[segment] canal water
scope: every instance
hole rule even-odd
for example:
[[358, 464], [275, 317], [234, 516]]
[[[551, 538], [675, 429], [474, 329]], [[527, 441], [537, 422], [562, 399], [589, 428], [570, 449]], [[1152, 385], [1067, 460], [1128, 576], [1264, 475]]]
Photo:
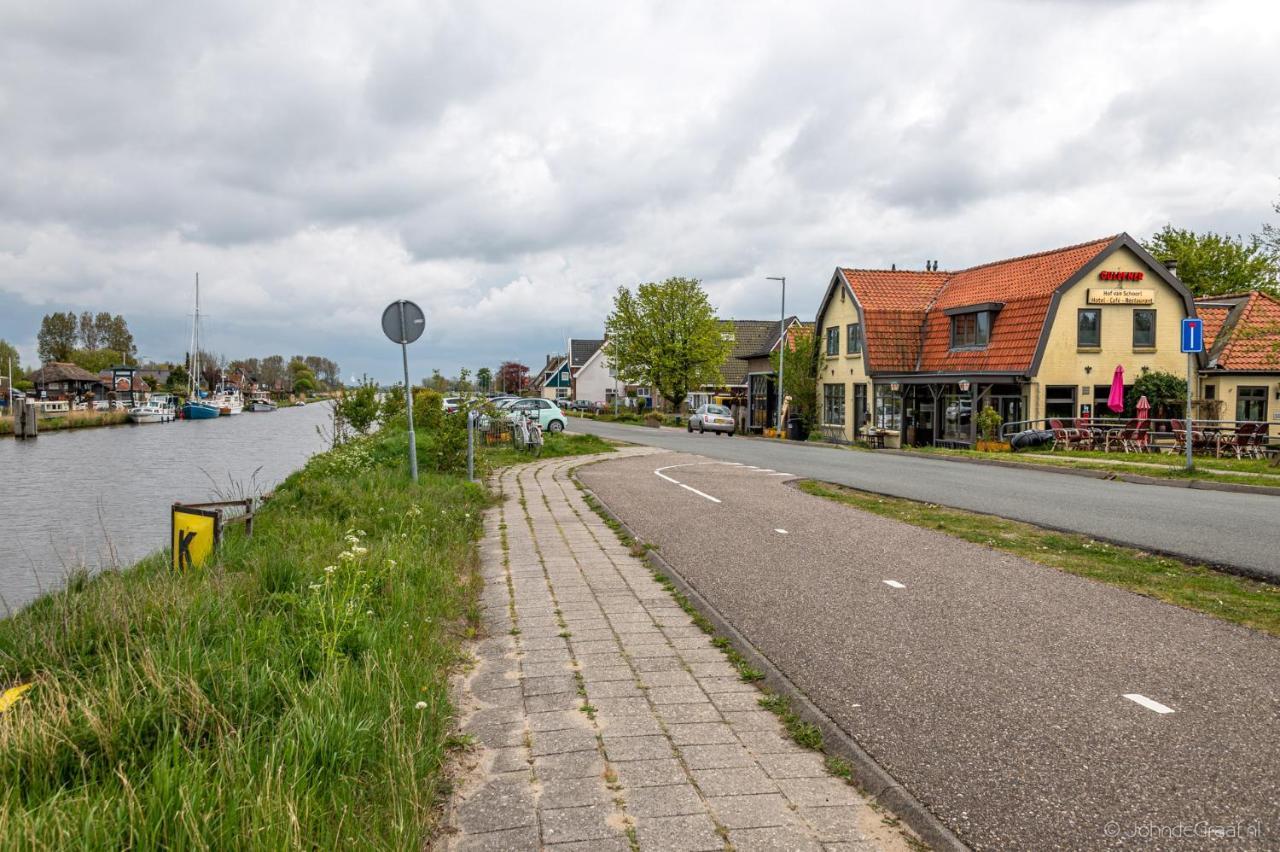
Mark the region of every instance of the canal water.
[[327, 446], [316, 428], [328, 425], [332, 407], [326, 402], [299, 407], [283, 407], [276, 412], [248, 413], [214, 420], [132, 425], [43, 433], [35, 441], [0, 440], [0, 618], [19, 609], [43, 592], [60, 587], [71, 570], [82, 567], [93, 571], [114, 565], [125, 567], [168, 544], [169, 508], [174, 501], [195, 502], [260, 494], [273, 487]]

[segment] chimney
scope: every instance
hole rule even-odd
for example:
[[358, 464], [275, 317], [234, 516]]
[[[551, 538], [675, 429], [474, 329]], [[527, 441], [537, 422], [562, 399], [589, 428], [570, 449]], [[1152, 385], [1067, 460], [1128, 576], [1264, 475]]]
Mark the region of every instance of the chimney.
[[1178, 263], [1177, 259], [1173, 257], [1163, 259], [1162, 261], [1171, 275], [1177, 276]]
[[896, 271], [896, 263], [892, 263], [894, 264], [891, 264], [891, 271], [897, 272]]

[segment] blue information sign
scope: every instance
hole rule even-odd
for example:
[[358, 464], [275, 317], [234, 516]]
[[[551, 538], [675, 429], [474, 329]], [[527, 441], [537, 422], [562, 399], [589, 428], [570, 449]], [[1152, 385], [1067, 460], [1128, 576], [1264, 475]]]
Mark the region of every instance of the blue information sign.
[[1181, 352], [1186, 353], [1198, 353], [1203, 352], [1204, 348], [1203, 319], [1186, 318], [1182, 320], [1181, 333]]

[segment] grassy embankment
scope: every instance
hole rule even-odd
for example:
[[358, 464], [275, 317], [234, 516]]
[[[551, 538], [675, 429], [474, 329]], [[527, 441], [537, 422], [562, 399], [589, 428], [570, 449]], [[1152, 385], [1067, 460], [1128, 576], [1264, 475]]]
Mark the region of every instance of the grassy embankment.
[[1193, 479], [1246, 485], [1280, 487], [1280, 466], [1267, 459], [1249, 459], [1196, 457], [1194, 471], [1185, 471], [1185, 457], [1177, 454], [1159, 453], [1128, 454], [1124, 453], [1080, 450], [1027, 453], [995, 453], [930, 447], [909, 449], [922, 454], [978, 458], [1040, 466], [1078, 468], [1177, 480]]
[[[8, 848], [421, 848], [432, 832], [435, 807], [447, 789], [441, 771], [450, 743], [449, 674], [465, 663], [463, 642], [477, 632], [479, 583], [474, 549], [488, 495], [458, 475], [456, 450], [420, 433], [421, 480], [412, 486], [404, 470], [405, 434], [382, 433], [315, 458], [276, 490], [257, 516], [252, 539], [232, 531], [214, 563], [177, 575], [160, 554], [124, 571], [80, 578], [0, 624], [0, 689], [22, 682], [34, 685], [0, 720], [0, 834]], [[546, 456], [608, 450], [598, 438], [548, 436]], [[506, 449], [480, 453], [481, 467], [528, 459]]]
[[1007, 519], [898, 498], [886, 497], [826, 483], [805, 480], [797, 485], [804, 492], [1014, 554], [1031, 561], [1275, 635], [1280, 636], [1280, 587], [1137, 550], [1101, 542], [1083, 535], [1058, 532]]
[[[117, 425], [128, 422], [127, 411], [77, 411], [58, 416], [41, 417], [38, 422], [39, 432]], [[14, 430], [12, 416], [0, 417], [0, 436], [12, 435]]]

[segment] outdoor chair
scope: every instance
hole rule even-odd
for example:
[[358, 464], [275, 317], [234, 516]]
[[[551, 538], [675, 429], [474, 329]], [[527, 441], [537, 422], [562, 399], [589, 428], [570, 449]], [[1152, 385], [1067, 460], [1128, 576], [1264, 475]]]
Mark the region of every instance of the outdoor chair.
[[1126, 450], [1130, 452], [1143, 452], [1147, 451], [1149, 444], [1149, 433], [1151, 426], [1151, 422], [1149, 418], [1143, 418], [1138, 421], [1138, 425], [1131, 438]]
[[[1171, 418], [1170, 425], [1175, 441], [1175, 452], [1186, 452], [1187, 430], [1183, 421]], [[1203, 451], [1206, 445], [1204, 433], [1195, 431], [1193, 427], [1191, 434], [1192, 448], [1193, 452], [1198, 450]]]
[[1264, 458], [1267, 454], [1269, 447], [1269, 425], [1264, 423], [1256, 423], [1247, 448], [1242, 446], [1242, 452], [1246, 455], [1253, 458]]
[[1105, 450], [1110, 453], [1113, 441], [1118, 445], [1123, 452], [1130, 452], [1138, 432], [1140, 422], [1136, 419], [1132, 419], [1122, 428], [1114, 428], [1107, 431], [1105, 437]]
[[1224, 451], [1231, 452], [1238, 459], [1250, 453], [1255, 432], [1257, 425], [1253, 423], [1239, 423], [1233, 434], [1221, 436], [1216, 447], [1219, 455]]
[[1060, 420], [1056, 419], [1052, 419], [1048, 422], [1053, 435], [1053, 445], [1050, 449], [1056, 449], [1060, 443], [1069, 451], [1072, 447], [1073, 443], [1078, 443], [1082, 436], [1080, 430], [1072, 428], [1065, 428]]

